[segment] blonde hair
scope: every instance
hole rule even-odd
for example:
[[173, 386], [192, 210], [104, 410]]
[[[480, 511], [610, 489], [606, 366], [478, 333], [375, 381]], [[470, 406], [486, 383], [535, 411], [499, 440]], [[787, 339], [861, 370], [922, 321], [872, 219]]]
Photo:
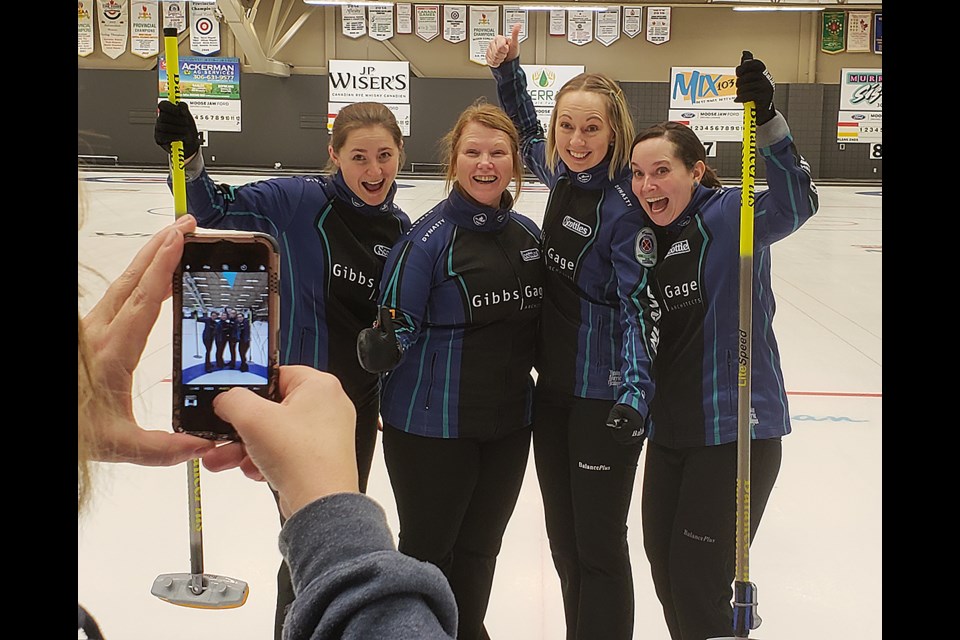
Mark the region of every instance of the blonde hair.
[[[84, 333], [83, 323], [78, 307], [78, 513], [82, 512], [89, 502], [92, 491], [92, 467], [90, 463], [95, 444], [95, 435], [94, 420], [99, 404], [97, 391], [93, 382], [94, 378], [92, 371], [88, 348]], [[86, 202], [83, 192], [82, 183], [78, 178], [78, 232], [86, 219]], [[78, 299], [82, 297], [83, 291], [78, 282]]]
[[[330, 145], [338, 154], [345, 144], [350, 133], [359, 129], [377, 126], [383, 127], [391, 136], [399, 151], [398, 162], [398, 168], [402, 168], [405, 161], [402, 132], [392, 111], [383, 104], [376, 102], [356, 102], [342, 108], [336, 115], [331, 134]], [[330, 157], [325, 168], [329, 173], [335, 173], [338, 168]]]
[[515, 125], [509, 117], [500, 107], [486, 102], [485, 98], [480, 98], [462, 112], [453, 128], [440, 140], [447, 166], [445, 177], [446, 187], [448, 191], [456, 179], [456, 158], [463, 132], [467, 125], [475, 122], [483, 126], [503, 132], [509, 136], [513, 167], [512, 175], [514, 182], [514, 203], [518, 199], [522, 188], [523, 174], [524, 169], [523, 162], [519, 149], [519, 135]]
[[78, 513], [82, 512], [89, 502], [92, 491], [92, 467], [90, 463], [95, 445], [94, 417], [97, 412], [98, 402], [82, 321], [78, 311]]
[[556, 144], [555, 132], [560, 102], [568, 94], [581, 91], [599, 94], [603, 97], [607, 106], [607, 115], [614, 134], [614, 138], [608, 176], [612, 181], [630, 162], [630, 146], [633, 139], [635, 130], [624, 94], [617, 82], [605, 74], [597, 73], [581, 73], [565, 83], [557, 94], [547, 133], [546, 158], [548, 166], [551, 170], [555, 171], [560, 159]]

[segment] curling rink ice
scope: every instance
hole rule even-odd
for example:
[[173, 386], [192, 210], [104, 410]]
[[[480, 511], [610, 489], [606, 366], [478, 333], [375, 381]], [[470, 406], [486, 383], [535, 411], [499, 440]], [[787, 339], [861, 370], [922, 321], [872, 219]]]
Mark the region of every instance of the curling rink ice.
[[[882, 628], [882, 186], [819, 186], [821, 209], [802, 229], [773, 247], [773, 284], [778, 303], [775, 321], [789, 397], [793, 433], [784, 438], [782, 468], [749, 556], [749, 579], [756, 585], [761, 626], [750, 634], [758, 640], [879, 640]], [[193, 609], [167, 604], [149, 593], [155, 577], [164, 573], [190, 573], [187, 463], [167, 469], [121, 465], [96, 465], [95, 495], [89, 512], [78, 520], [78, 600], [97, 618], [108, 640], [273, 640], [279, 521], [275, 503], [266, 485], [247, 480], [239, 471], [201, 473], [204, 572], [247, 581], [250, 595], [243, 607], [219, 611]], [[88, 218], [78, 234], [78, 260], [100, 276], [79, 272], [88, 296], [80, 301], [84, 313], [128, 263], [150, 235], [173, 221], [173, 200], [162, 172], [109, 170], [81, 171], [80, 197], [88, 201]], [[492, 640], [564, 640], [564, 626], [559, 583], [549, 551], [532, 454], [521, 495], [503, 542], [486, 622]], [[172, 309], [167, 301], [134, 377], [135, 410], [142, 426], [170, 430]], [[628, 525], [634, 572], [637, 640], [669, 640], [643, 550], [640, 520], [641, 472], [638, 476]], [[442, 180], [400, 178], [396, 201], [415, 220], [445, 195]], [[367, 492], [384, 506], [395, 535], [399, 522], [379, 447]], [[545, 188], [530, 182], [516, 208], [540, 223], [547, 197]], [[273, 175], [212, 174], [215, 180], [236, 185]]]

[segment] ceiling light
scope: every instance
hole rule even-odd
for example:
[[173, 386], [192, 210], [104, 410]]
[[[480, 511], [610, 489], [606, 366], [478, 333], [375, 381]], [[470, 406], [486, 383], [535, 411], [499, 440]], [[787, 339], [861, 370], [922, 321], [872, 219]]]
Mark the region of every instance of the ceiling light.
[[798, 11], [802, 12], [823, 11], [825, 7], [813, 7], [791, 6], [738, 6], [736, 7], [732, 7], [733, 11], [755, 12], [780, 11]]
[[303, 0], [305, 4], [316, 5], [343, 6], [344, 5], [357, 5], [379, 7], [392, 7], [394, 3], [380, 0]]
[[581, 11], [592, 11], [597, 12], [606, 11], [611, 7], [607, 6], [570, 4], [562, 5], [519, 5], [517, 8], [521, 10], [534, 11], [551, 11], [558, 10]]

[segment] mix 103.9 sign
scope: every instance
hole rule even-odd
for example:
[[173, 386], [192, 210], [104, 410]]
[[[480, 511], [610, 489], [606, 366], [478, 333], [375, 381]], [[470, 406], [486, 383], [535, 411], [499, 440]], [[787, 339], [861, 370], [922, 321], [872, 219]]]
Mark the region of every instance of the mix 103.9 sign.
[[837, 143], [882, 143], [882, 69], [857, 69], [845, 68], [841, 70], [840, 101], [838, 117]]

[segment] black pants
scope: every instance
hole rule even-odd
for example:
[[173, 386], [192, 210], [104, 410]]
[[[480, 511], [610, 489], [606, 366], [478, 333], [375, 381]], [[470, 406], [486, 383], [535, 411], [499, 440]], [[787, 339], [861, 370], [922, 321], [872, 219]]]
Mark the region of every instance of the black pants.
[[634, 590], [627, 536], [627, 521], [642, 443], [625, 447], [614, 440], [605, 424], [613, 401], [580, 398], [537, 390], [534, 408], [533, 450], [544, 506], [547, 531], [554, 563], [560, 579], [568, 640], [632, 640], [634, 624]]
[[250, 340], [244, 341], [239, 341], [239, 355], [241, 366], [245, 366], [247, 363], [247, 354], [249, 350], [250, 344]]
[[458, 606], [458, 640], [485, 640], [489, 638], [483, 623], [489, 600], [497, 558], [506, 527], [516, 505], [527, 465], [530, 447], [530, 427], [524, 428], [494, 440], [428, 438], [410, 434], [385, 424], [383, 435], [383, 451], [398, 510], [400, 525], [398, 549], [404, 554], [435, 564], [447, 577]]
[[214, 335], [204, 336], [203, 335], [202, 340], [205, 347], [205, 367], [210, 367], [211, 363], [210, 359], [213, 348], [214, 340]]
[[220, 338], [215, 340], [216, 344], [216, 364], [217, 368], [224, 368], [225, 365], [223, 356], [225, 347], [227, 343], [226, 338]]
[[[372, 465], [377, 440], [380, 404], [378, 388], [374, 392], [354, 401], [356, 412], [356, 449], [360, 492], [365, 493]], [[277, 604], [275, 612], [275, 640], [281, 640], [283, 625], [287, 611], [295, 596], [287, 563], [282, 560], [277, 575]], [[286, 519], [280, 514], [281, 527]], [[318, 469], [316, 473], [323, 473], [324, 469]], [[278, 500], [276, 492], [273, 497]]]
[[[656, 593], [662, 605], [666, 622], [673, 640], [703, 640], [707, 638], [733, 635], [732, 590], [736, 566], [736, 540], [737, 444], [676, 449], [665, 448], [650, 442], [646, 455], [642, 501], [642, 522], [645, 552], [650, 563]], [[780, 468], [782, 450], [780, 438], [765, 440], [753, 440], [751, 446], [750, 501], [750, 538], [752, 542]]]

